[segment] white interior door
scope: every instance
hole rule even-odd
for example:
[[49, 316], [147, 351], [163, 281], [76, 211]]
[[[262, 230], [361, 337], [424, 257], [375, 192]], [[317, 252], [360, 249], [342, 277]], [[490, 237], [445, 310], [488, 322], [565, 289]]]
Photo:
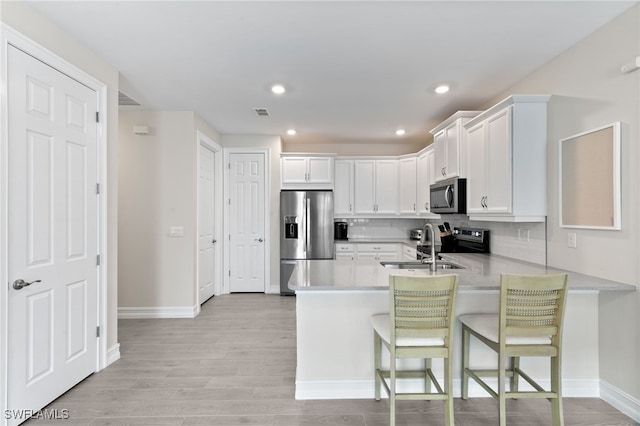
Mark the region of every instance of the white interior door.
[[[8, 332], [8, 409], [39, 410], [97, 369], [97, 263], [98, 229], [96, 92], [16, 48], [8, 47], [8, 113], [9, 151], [8, 190], [9, 214], [8, 263], [9, 289]], [[23, 419], [12, 419], [9, 424], [20, 423]]]
[[265, 207], [265, 155], [260, 153], [233, 153], [229, 155], [230, 164], [229, 177], [229, 194], [230, 204], [229, 208], [230, 232], [229, 242], [230, 246], [230, 279], [229, 284], [230, 292], [265, 292], [265, 222], [266, 218]]
[[199, 151], [198, 217], [198, 232], [199, 236], [198, 245], [198, 252], [199, 256], [198, 267], [198, 281], [199, 301], [200, 305], [214, 295], [215, 259], [216, 255], [215, 250], [217, 243], [215, 232], [215, 187], [214, 183], [215, 177], [215, 153], [205, 145], [201, 143]]

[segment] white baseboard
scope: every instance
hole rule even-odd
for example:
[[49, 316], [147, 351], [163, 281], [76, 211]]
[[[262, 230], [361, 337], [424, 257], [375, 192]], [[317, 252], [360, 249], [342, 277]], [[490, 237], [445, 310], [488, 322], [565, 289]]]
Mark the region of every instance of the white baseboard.
[[116, 361], [121, 357], [119, 349], [120, 345], [121, 344], [117, 343], [108, 349], [107, 355], [106, 366], [110, 365]]
[[164, 318], [195, 318], [199, 311], [199, 306], [195, 306], [191, 307], [118, 307], [118, 319], [150, 319], [157, 318], [155, 319]]
[[640, 399], [635, 398], [628, 394], [613, 386], [604, 380], [600, 380], [600, 395], [602, 399], [624, 414], [631, 418], [636, 422], [640, 423]]
[[[369, 399], [374, 398], [374, 380], [367, 380], [301, 381], [296, 380], [295, 399], [300, 400], [329, 399]], [[563, 397], [599, 397], [599, 383], [597, 379], [591, 380], [563, 380]], [[398, 392], [423, 391], [423, 382], [418, 379], [408, 379], [398, 383]], [[488, 393], [475, 382], [469, 381], [469, 397], [489, 397]], [[455, 397], [461, 397], [461, 379], [456, 379], [453, 384], [453, 392]], [[498, 382], [494, 379], [486, 379], [487, 383], [495, 389]], [[540, 385], [547, 388], [550, 383], [541, 380]], [[521, 389], [526, 390], [525, 386], [521, 384]]]

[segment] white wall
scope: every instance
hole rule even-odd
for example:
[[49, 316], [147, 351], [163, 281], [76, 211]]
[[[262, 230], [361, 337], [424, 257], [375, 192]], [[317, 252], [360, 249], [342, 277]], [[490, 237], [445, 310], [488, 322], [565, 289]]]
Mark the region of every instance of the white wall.
[[[508, 90], [498, 95], [486, 107], [513, 93], [548, 93], [554, 95], [549, 106], [547, 169], [548, 195], [548, 265], [604, 278], [638, 285], [640, 275], [640, 207], [640, 179], [640, 71], [622, 75], [620, 67], [640, 54], [640, 6], [636, 5], [572, 47]], [[568, 230], [559, 227], [558, 200], [559, 175], [558, 168], [558, 140], [569, 136], [617, 121], [623, 122], [622, 155], [622, 231]], [[640, 399], [640, 303], [640, 291], [630, 294], [601, 294], [600, 299], [600, 378], [636, 399]], [[567, 248], [567, 232], [577, 232], [577, 249]]]
[[261, 135], [227, 135], [223, 134], [221, 138], [222, 144], [225, 150], [229, 148], [249, 148], [270, 149], [270, 174], [268, 183], [270, 191], [269, 201], [270, 205], [270, 209], [268, 213], [270, 234], [271, 235], [268, 248], [271, 254], [270, 265], [270, 281], [267, 286], [268, 289], [270, 286], [273, 291], [279, 291], [280, 261], [279, 236], [279, 218], [280, 168], [281, 140], [279, 136]]
[[416, 153], [432, 142], [432, 136], [429, 134], [425, 136], [424, 143], [404, 143], [399, 139], [397, 143], [390, 144], [388, 143], [377, 143], [373, 142], [369, 143], [313, 143], [283, 142], [282, 147], [283, 152], [298, 152], [321, 153], [334, 153], [341, 156], [392, 156]]
[[88, 49], [80, 42], [58, 28], [24, 2], [2, 2], [1, 7], [0, 19], [6, 24], [98, 80], [107, 86], [107, 109], [106, 113], [107, 137], [107, 168], [106, 173], [107, 181], [102, 183], [107, 192], [108, 213], [107, 218], [107, 249], [106, 258], [108, 262], [107, 279], [108, 294], [107, 309], [107, 347], [112, 349], [117, 343], [117, 294], [118, 248], [117, 233], [118, 222], [117, 209], [118, 187], [117, 176], [118, 132], [118, 107], [117, 103], [118, 89], [118, 71], [108, 63]]
[[[157, 311], [171, 307], [177, 315], [183, 315], [197, 310], [196, 260], [197, 255], [197, 130], [201, 131], [215, 141], [220, 141], [220, 136], [216, 131], [193, 112], [143, 111], [123, 108], [120, 113], [120, 132], [119, 179], [121, 188], [119, 202], [119, 306], [123, 312], [143, 308], [153, 308]], [[133, 125], [145, 125], [150, 127], [150, 135], [137, 135], [133, 133]], [[169, 235], [170, 227], [184, 227], [184, 237], [173, 237]]]

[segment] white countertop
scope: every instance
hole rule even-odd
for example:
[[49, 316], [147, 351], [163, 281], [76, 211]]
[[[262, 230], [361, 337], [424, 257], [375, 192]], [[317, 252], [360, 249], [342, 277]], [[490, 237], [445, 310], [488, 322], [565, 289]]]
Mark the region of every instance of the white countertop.
[[[295, 291], [375, 290], [388, 290], [389, 275], [425, 276], [432, 274], [429, 269], [402, 270], [384, 268], [378, 261], [368, 260], [300, 260], [297, 264], [289, 281], [289, 288]], [[495, 255], [475, 254], [456, 254], [443, 254], [444, 259], [463, 265], [466, 269], [440, 270], [435, 273], [441, 275], [454, 273], [459, 276], [459, 290], [499, 290], [500, 273], [541, 274], [565, 272], [569, 274], [569, 291], [583, 290], [588, 291], [637, 291], [637, 286], [608, 280], [507, 258]]]

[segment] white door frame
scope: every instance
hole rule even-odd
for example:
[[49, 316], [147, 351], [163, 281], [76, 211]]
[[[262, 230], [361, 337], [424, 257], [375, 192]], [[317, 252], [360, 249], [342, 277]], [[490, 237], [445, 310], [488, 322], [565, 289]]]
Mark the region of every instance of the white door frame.
[[[106, 85], [0, 21], [0, 51], [2, 67], [0, 71], [0, 143], [0, 182], [0, 255], [0, 360], [0, 413], [7, 409], [8, 395], [7, 383], [8, 353], [8, 242], [8, 153], [8, 50], [11, 45], [38, 59], [93, 90], [97, 93], [98, 103], [97, 108], [100, 113], [100, 121], [97, 125], [97, 173], [100, 190], [98, 212], [98, 250], [101, 264], [98, 269], [97, 311], [98, 315], [97, 321], [101, 331], [99, 336], [96, 364], [96, 373], [107, 366], [107, 337], [108, 333], [107, 308], [107, 272], [108, 268], [107, 231], [107, 201], [108, 197], [107, 174], [107, 89]], [[7, 420], [3, 414], [0, 418], [0, 424], [5, 425]]]
[[[214, 162], [214, 175], [215, 207], [214, 214], [215, 220], [214, 235], [218, 238], [217, 247], [214, 247], [215, 256], [214, 263], [214, 295], [218, 295], [222, 294], [223, 272], [223, 262], [222, 253], [224, 252], [223, 221], [223, 168], [222, 147], [202, 132], [198, 130], [196, 139], [197, 147], [197, 161], [196, 170], [200, 171], [200, 151], [203, 149], [208, 149], [215, 153]], [[195, 281], [197, 315], [199, 314], [201, 302], [199, 298], [199, 255], [196, 253], [196, 283]], [[198, 199], [196, 205], [196, 237], [200, 236], [199, 222], [199, 206], [200, 200]], [[200, 194], [200, 180], [198, 177], [197, 182], [196, 194]], [[196, 252], [199, 250], [196, 246]]]
[[[224, 148], [224, 168], [225, 172], [224, 187], [224, 237], [225, 243], [228, 243], [230, 235], [229, 223], [230, 223], [229, 217], [230, 211], [229, 206], [230, 194], [229, 183], [230, 163], [229, 156], [232, 154], [263, 154], [265, 161], [264, 167], [265, 179], [265, 213], [263, 218], [264, 222], [265, 238], [266, 245], [265, 250], [265, 282], [264, 293], [270, 293], [271, 253], [271, 230], [270, 226], [271, 196], [271, 182], [270, 163], [271, 153], [269, 148]], [[229, 250], [224, 249], [224, 277], [222, 294], [230, 294], [230, 257]]]

